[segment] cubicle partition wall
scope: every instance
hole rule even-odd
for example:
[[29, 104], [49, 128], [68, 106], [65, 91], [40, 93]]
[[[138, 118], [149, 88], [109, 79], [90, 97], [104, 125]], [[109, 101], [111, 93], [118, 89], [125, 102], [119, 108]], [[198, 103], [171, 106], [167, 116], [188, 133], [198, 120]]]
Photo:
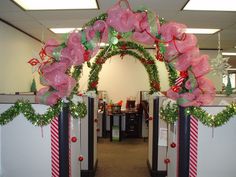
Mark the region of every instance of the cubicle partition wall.
[[154, 177], [165, 177], [167, 174], [167, 167], [164, 161], [165, 161], [167, 153], [167, 125], [164, 121], [159, 119], [160, 117], [160, 103], [162, 103], [165, 98], [166, 97], [150, 97], [149, 104], [149, 110], [148, 139], [148, 159], [147, 161], [151, 176]]
[[[198, 177], [204, 177], [209, 176], [220, 177], [224, 176], [231, 177], [235, 177], [236, 173], [236, 167], [235, 169], [236, 159], [236, 155], [235, 151], [236, 147], [236, 115], [231, 120], [221, 127], [215, 128], [210, 128], [205, 126], [199, 122], [198, 127], [198, 145], [197, 174]], [[207, 107], [203, 107], [208, 113], [215, 114], [224, 109], [224, 106], [211, 106]]]
[[[52, 176], [51, 165], [51, 146], [50, 125], [42, 127], [37, 127], [33, 125], [21, 114], [12, 121], [5, 125], [0, 127], [0, 148], [1, 152], [0, 163], [0, 171], [1, 177], [25, 177], [29, 176], [40, 177], [47, 177]], [[48, 107], [44, 105], [40, 105], [32, 104], [33, 108], [35, 109], [37, 113], [44, 113]], [[5, 104], [0, 104], [0, 113], [1, 113], [10, 108], [12, 104], [3, 103]]]
[[95, 173], [97, 165], [97, 115], [98, 103], [97, 98], [94, 98], [86, 97], [87, 101], [88, 113], [84, 118], [80, 119], [79, 125], [79, 132], [81, 132], [80, 139], [79, 138], [81, 149], [81, 154], [83, 157], [83, 161], [81, 161], [81, 177], [92, 177], [96, 174]]
[[[21, 114], [20, 114], [7, 124], [0, 127], [0, 177], [17, 177], [21, 176], [48, 177], [50, 176], [55, 177], [61, 177], [60, 170], [62, 164], [59, 164], [59, 160], [60, 156], [58, 151], [60, 151], [58, 135], [53, 133], [60, 131], [60, 121], [56, 117], [50, 126], [38, 127], [33, 125]], [[93, 177], [95, 172], [97, 163], [97, 138], [96, 131], [97, 103], [96, 98], [92, 98], [84, 97], [84, 100], [88, 106], [88, 113], [84, 119], [72, 119], [71, 117], [67, 118], [69, 126], [68, 141], [69, 152], [65, 152], [69, 155], [69, 161], [63, 163], [68, 163], [69, 168], [68, 172], [71, 177]], [[7, 102], [0, 98], [0, 114], [9, 109], [12, 105], [10, 98]], [[31, 103], [36, 112], [42, 114], [46, 112], [49, 106]], [[79, 156], [83, 156], [83, 160], [79, 161]], [[72, 142], [72, 137], [73, 137], [77, 140]], [[17, 100], [13, 99], [14, 103]], [[65, 169], [63, 169], [64, 174]]]
[[[192, 117], [190, 119], [189, 139], [190, 143], [189, 158], [189, 162], [182, 162], [189, 165], [189, 169], [185, 169], [189, 173], [184, 176], [194, 177], [212, 177], [210, 176], [219, 177], [225, 176], [230, 177], [235, 177], [236, 171], [235, 165], [236, 163], [236, 155], [235, 151], [236, 147], [236, 143], [235, 139], [236, 133], [236, 115], [223, 126], [214, 128], [208, 127], [203, 124]], [[178, 167], [181, 162], [182, 158], [178, 153], [178, 148], [168, 148], [168, 157], [170, 160], [168, 167], [168, 177], [177, 177], [179, 171]], [[213, 115], [225, 109], [227, 102], [229, 103], [233, 101], [233, 99], [228, 97], [222, 97], [216, 97], [216, 98], [212, 105], [202, 107], [205, 111]], [[179, 133], [179, 122], [177, 122], [171, 126], [169, 133], [168, 144], [170, 144], [175, 140]], [[178, 145], [181, 142], [177, 142]], [[179, 161], [176, 160], [179, 159]]]

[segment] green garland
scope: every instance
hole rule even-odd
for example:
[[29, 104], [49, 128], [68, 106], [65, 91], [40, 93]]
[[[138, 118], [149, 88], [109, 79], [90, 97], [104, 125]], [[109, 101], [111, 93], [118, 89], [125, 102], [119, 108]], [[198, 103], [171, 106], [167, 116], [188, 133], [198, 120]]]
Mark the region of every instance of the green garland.
[[[143, 65], [148, 73], [150, 86], [150, 92], [151, 94], [155, 92], [160, 91], [160, 82], [157, 67], [155, 64], [155, 59], [151, 56], [149, 52], [147, 52], [145, 48], [140, 45], [137, 44], [129, 41], [125, 42], [126, 41], [119, 41], [116, 45], [116, 47], [111, 50], [109, 50], [110, 46], [105, 47], [96, 57], [94, 62], [91, 67], [88, 84], [88, 89], [89, 91], [93, 90], [97, 91], [97, 86], [99, 78], [99, 73], [102, 68], [102, 66], [107, 60], [113, 56], [118, 55], [124, 56], [122, 55], [128, 55], [132, 56], [140, 61]], [[131, 50], [128, 49], [134, 49], [138, 52]], [[121, 48], [125, 46], [125, 50]]]
[[[48, 108], [46, 113], [42, 114], [37, 114], [30, 103], [27, 101], [17, 101], [16, 103], [7, 110], [1, 114], [0, 115], [0, 125], [4, 125], [8, 123], [21, 113], [25, 116], [26, 119], [36, 126], [44, 126], [50, 124], [54, 117], [58, 116], [61, 111], [63, 104], [67, 104], [61, 101], [57, 101], [59, 102], [53, 106]], [[69, 108], [72, 116], [74, 117], [72, 118], [79, 118], [77, 117], [83, 118], [87, 113], [87, 109], [85, 104], [84, 103], [80, 103], [76, 105], [71, 102], [69, 104]]]
[[[196, 118], [206, 126], [211, 127], [218, 127], [223, 125], [229, 121], [235, 114], [236, 116], [236, 103], [231, 103], [230, 105], [226, 106], [226, 108], [222, 111], [215, 115], [212, 115], [208, 113], [200, 107], [189, 107], [185, 109], [186, 115], [191, 115]], [[177, 104], [170, 105], [170, 101], [165, 108], [161, 107], [161, 113], [160, 111], [161, 117], [161, 119], [165, 120], [167, 123], [171, 123], [172, 124], [177, 121], [178, 117], [178, 108]]]

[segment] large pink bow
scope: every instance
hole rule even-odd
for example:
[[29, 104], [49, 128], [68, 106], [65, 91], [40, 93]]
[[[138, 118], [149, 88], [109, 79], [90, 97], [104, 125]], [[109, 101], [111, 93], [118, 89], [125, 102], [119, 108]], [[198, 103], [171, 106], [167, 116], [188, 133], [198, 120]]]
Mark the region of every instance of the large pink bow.
[[82, 45], [77, 45], [79, 46], [70, 45], [72, 46], [68, 46], [62, 49], [61, 54], [60, 60], [61, 63], [65, 63], [67, 66], [67, 68], [71, 67], [73, 65], [77, 66], [82, 64], [84, 61], [84, 56], [85, 50]]
[[[192, 92], [189, 92], [181, 94], [175, 92], [171, 89], [170, 88], [167, 92], [167, 96], [172, 99], [177, 100], [178, 104], [184, 107], [192, 106], [196, 106], [205, 105], [210, 103], [213, 101], [215, 94], [215, 88], [212, 82], [208, 79], [204, 77], [201, 77], [197, 78], [197, 85], [193, 90]], [[188, 85], [187, 88], [190, 88]]]
[[[107, 13], [108, 13], [108, 17], [106, 20], [107, 24], [115, 29], [116, 31], [121, 32], [128, 32], [133, 30], [134, 28], [135, 15], [134, 14], [131, 10], [130, 8], [122, 8], [121, 5], [122, 0], [119, 1], [119, 2], [115, 4], [112, 8], [109, 9]], [[129, 7], [128, 3], [129, 2], [125, 0], [127, 6]]]
[[166, 42], [171, 41], [175, 38], [178, 39], [179, 39], [183, 38], [184, 32], [185, 34], [186, 25], [174, 22], [170, 22], [163, 24], [161, 27], [160, 32], [162, 36], [163, 40], [168, 41]]
[[57, 102], [60, 98], [57, 93], [57, 91], [49, 91], [49, 87], [44, 87], [42, 88], [38, 91], [35, 99], [36, 103], [39, 103], [49, 105], [51, 106], [57, 103]]
[[199, 77], [204, 75], [208, 73], [211, 69], [211, 68], [208, 62], [208, 56], [206, 55], [202, 55], [202, 56], [194, 60], [192, 60], [192, 67], [191, 69], [195, 76], [195, 77]]
[[60, 45], [59, 42], [54, 39], [49, 39], [45, 44], [44, 48], [47, 55], [48, 55], [52, 56], [53, 54], [54, 49]]
[[[36, 101], [38, 101], [45, 104], [52, 105], [56, 103], [59, 98], [63, 98], [64, 97], [69, 96], [73, 88], [75, 87], [76, 83], [75, 79], [64, 73], [67, 69], [66, 64], [61, 62], [57, 62], [55, 63], [46, 65], [42, 68], [42, 72], [43, 84], [47, 86], [39, 90], [36, 97]], [[48, 90], [50, 85], [54, 90], [52, 91]]]
[[[136, 13], [135, 16], [136, 20], [134, 21], [135, 29], [135, 30], [132, 36], [133, 40], [135, 40], [142, 43], [150, 45], [154, 44], [155, 40], [155, 35], [157, 34], [151, 34], [150, 28], [151, 28], [150, 24], [148, 22], [148, 18], [147, 13], [143, 12], [141, 13]], [[156, 24], [155, 24], [159, 30], [159, 21], [160, 20], [156, 19]]]
[[192, 64], [193, 60], [194, 60], [199, 57], [200, 53], [199, 48], [195, 47], [185, 53], [179, 56], [175, 64], [175, 68], [179, 71], [186, 71]]

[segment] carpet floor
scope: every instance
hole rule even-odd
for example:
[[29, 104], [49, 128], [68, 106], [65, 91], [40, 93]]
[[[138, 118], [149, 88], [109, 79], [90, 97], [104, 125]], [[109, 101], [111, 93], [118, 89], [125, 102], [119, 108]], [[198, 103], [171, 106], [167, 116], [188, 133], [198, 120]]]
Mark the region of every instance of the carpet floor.
[[143, 139], [125, 139], [120, 142], [110, 142], [109, 139], [99, 139], [98, 142], [98, 164], [96, 173], [95, 177], [150, 177], [149, 171], [147, 165], [147, 142], [144, 142]]

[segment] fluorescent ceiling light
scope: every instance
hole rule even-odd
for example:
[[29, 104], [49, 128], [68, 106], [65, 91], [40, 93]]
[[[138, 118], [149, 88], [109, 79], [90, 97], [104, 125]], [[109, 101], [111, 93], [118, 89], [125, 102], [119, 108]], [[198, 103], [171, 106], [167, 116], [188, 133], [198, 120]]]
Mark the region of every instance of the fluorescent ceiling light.
[[194, 10], [211, 11], [236, 11], [236, 1], [234, 0], [189, 0], [188, 2], [183, 9], [184, 10]]
[[214, 29], [200, 28], [188, 28], [184, 31], [187, 33], [196, 34], [213, 34], [221, 30], [219, 29]]
[[227, 56], [236, 56], [236, 52], [222, 52], [222, 55]]
[[24, 9], [27, 10], [54, 10], [71, 9], [98, 9], [97, 1], [95, 0], [11, 0], [13, 1]]
[[82, 29], [83, 28], [50, 28], [51, 31], [58, 34], [63, 34], [71, 32], [75, 30], [79, 30], [78, 31]]

